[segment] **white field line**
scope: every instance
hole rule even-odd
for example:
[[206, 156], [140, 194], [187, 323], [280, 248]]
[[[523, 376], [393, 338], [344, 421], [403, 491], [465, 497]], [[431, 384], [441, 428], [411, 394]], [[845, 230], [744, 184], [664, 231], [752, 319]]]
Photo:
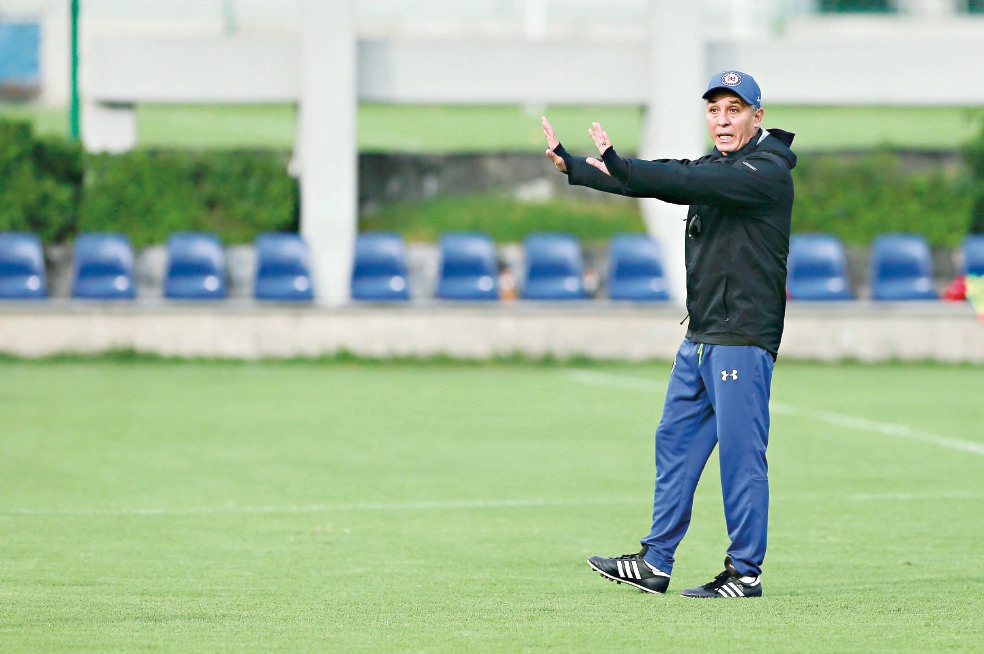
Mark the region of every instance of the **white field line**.
[[789, 405], [772, 403], [770, 408], [776, 413], [793, 417], [804, 418], [837, 426], [909, 440], [926, 443], [950, 449], [984, 456], [984, 444], [976, 442], [915, 430], [908, 426], [869, 420], [864, 418], [820, 410], [802, 410]]
[[[772, 413], [809, 420], [860, 431], [930, 444], [948, 449], [984, 456], [984, 444], [977, 442], [915, 430], [905, 425], [881, 422], [844, 414], [820, 410], [803, 409], [786, 404], [771, 402], [770, 406]], [[573, 380], [578, 383], [631, 390], [650, 393], [662, 390], [663, 386], [637, 377], [610, 374], [587, 370], [573, 370], [568, 373]]]
[[649, 393], [659, 392], [665, 390], [665, 384], [659, 384], [652, 381], [632, 376], [612, 374], [580, 369], [574, 369], [567, 373], [574, 381], [582, 384], [631, 390]]
[[291, 514], [337, 512], [402, 511], [459, 510], [543, 507], [560, 507], [606, 505], [637, 504], [638, 500], [605, 499], [601, 500], [553, 500], [518, 499], [514, 500], [460, 500], [382, 503], [352, 503], [256, 506], [230, 504], [210, 507], [132, 508], [86, 508], [40, 509], [30, 508], [0, 509], [0, 515], [15, 516], [169, 516], [213, 514]]
[[929, 501], [936, 502], [944, 500], [971, 500], [978, 501], [984, 496], [980, 493], [962, 492], [928, 492], [926, 493], [863, 493], [850, 495], [846, 498], [853, 501]]
[[[24, 508], [0, 509], [0, 515], [8, 518], [19, 517], [174, 517], [198, 515], [252, 515], [275, 514], [283, 515], [317, 513], [385, 511], [428, 511], [520, 508], [637, 505], [639, 500], [612, 499], [592, 500], [518, 500], [464, 500], [392, 503], [352, 503], [268, 506], [228, 505], [207, 507], [133, 508]], [[918, 501], [971, 500], [977, 502], [984, 498], [984, 494], [956, 492], [924, 493], [883, 493], [847, 495], [841, 498], [852, 501]], [[799, 500], [812, 503], [816, 501], [816, 495], [784, 496], [788, 500]], [[824, 499], [838, 499], [827, 494]]]

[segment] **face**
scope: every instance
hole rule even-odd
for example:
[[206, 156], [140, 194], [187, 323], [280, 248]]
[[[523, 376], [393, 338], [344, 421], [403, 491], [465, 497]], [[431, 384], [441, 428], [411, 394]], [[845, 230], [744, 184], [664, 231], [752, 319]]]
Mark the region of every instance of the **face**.
[[724, 155], [740, 150], [755, 136], [761, 124], [764, 110], [748, 104], [735, 95], [723, 94], [709, 97], [706, 106], [706, 120], [709, 132], [717, 149]]

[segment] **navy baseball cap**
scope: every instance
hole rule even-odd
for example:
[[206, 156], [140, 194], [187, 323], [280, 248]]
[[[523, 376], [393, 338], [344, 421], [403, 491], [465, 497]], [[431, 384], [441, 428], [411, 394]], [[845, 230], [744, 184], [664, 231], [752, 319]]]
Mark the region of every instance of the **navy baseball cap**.
[[718, 90], [727, 90], [737, 95], [749, 104], [759, 108], [762, 106], [761, 93], [759, 86], [751, 75], [739, 71], [731, 70], [717, 74], [710, 80], [707, 91], [701, 96], [706, 100], [711, 93]]

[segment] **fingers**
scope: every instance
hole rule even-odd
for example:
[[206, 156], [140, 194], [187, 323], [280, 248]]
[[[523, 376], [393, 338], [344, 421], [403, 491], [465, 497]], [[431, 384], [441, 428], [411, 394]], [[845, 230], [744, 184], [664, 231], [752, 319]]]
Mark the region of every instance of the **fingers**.
[[601, 154], [611, 146], [611, 143], [607, 134], [598, 122], [593, 122], [591, 127], [588, 132], [595, 144]]
[[550, 149], [545, 151], [546, 156], [552, 161], [557, 169], [562, 172], [566, 172], [566, 165], [562, 157], [561, 157], [555, 153]]
[[598, 160], [591, 157], [586, 158], [586, 163], [594, 167], [599, 170], [605, 174], [611, 176], [604, 162]]
[[543, 128], [544, 134], [547, 139], [550, 150], [554, 149], [559, 143], [554, 131], [550, 123], [545, 116], [541, 116], [541, 124]]

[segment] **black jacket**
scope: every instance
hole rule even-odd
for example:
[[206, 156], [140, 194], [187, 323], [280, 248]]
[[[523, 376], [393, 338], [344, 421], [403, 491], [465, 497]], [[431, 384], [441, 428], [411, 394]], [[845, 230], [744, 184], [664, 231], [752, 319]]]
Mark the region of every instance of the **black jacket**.
[[794, 135], [780, 130], [762, 131], [742, 149], [725, 157], [716, 149], [697, 160], [662, 160], [650, 161], [620, 158], [611, 147], [602, 156], [611, 176], [606, 175], [559, 147], [554, 151], [565, 159], [570, 183], [628, 196], [656, 198], [673, 204], [689, 204], [686, 243], [687, 307], [689, 317], [687, 336], [692, 342], [728, 345], [755, 345], [777, 355], [783, 330], [786, 299], [785, 287], [791, 216], [794, 194], [791, 173], [797, 157], [789, 148]]

